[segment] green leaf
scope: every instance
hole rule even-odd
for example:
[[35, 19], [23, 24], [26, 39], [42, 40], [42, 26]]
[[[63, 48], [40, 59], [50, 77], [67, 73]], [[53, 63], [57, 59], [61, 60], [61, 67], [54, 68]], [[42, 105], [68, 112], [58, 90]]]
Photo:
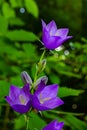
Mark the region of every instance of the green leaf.
[[23, 87], [23, 83], [21, 79], [20, 75], [16, 75], [18, 76], [11, 77], [10, 80], [10, 84], [13, 84], [14, 86]]
[[87, 130], [87, 123], [84, 122], [80, 120], [74, 116], [70, 114], [67, 115], [63, 118], [69, 123], [70, 127], [71, 127], [76, 130]]
[[26, 121], [25, 123], [24, 115], [19, 116], [21, 117], [15, 119], [14, 122], [14, 130], [18, 130], [24, 127], [25, 127]]
[[59, 87], [59, 89], [58, 96], [61, 97], [73, 96], [77, 96], [85, 91], [81, 90], [76, 90], [71, 88], [63, 87]]
[[8, 94], [10, 83], [5, 80], [1, 80], [0, 83], [0, 101], [6, 100], [4, 98], [4, 96], [8, 95]]
[[50, 74], [52, 75], [49, 75], [49, 77], [52, 83], [54, 83], [59, 84], [60, 82], [60, 80], [58, 76], [54, 74]]
[[13, 8], [19, 7], [23, 7], [23, 1], [21, 0], [10, 0], [10, 3]]
[[25, 24], [20, 18], [14, 17], [16, 18], [11, 18], [9, 19], [9, 23], [11, 26], [14, 25], [19, 26], [23, 26]]
[[8, 23], [5, 17], [4, 17], [0, 15], [0, 35], [6, 34], [8, 27]]
[[45, 121], [40, 118], [36, 113], [32, 112], [29, 114], [30, 116], [29, 126], [30, 130], [35, 130], [36, 129], [40, 130], [46, 125]]
[[37, 40], [37, 38], [35, 34], [34, 33], [23, 30], [15, 30], [13, 31], [8, 31], [6, 35], [6, 37], [13, 41], [33, 41]]
[[25, 6], [28, 12], [32, 14], [33, 16], [37, 18], [39, 14], [38, 8], [36, 2], [33, 0], [25, 0]]
[[2, 8], [3, 15], [7, 18], [15, 17], [15, 12], [14, 11], [7, 2], [4, 2]]
[[35, 59], [37, 55], [36, 52], [35, 46], [29, 43], [24, 43], [23, 46], [23, 48], [25, 52], [24, 52], [26, 56], [27, 57], [29, 57], [32, 58], [30, 57], [34, 58], [35, 56]]

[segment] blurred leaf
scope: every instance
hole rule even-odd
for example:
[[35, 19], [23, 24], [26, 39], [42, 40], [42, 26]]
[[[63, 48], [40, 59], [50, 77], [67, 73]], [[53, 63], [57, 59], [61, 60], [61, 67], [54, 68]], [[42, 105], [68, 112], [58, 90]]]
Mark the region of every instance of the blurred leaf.
[[9, 23], [11, 26], [14, 25], [19, 26], [23, 26], [25, 24], [20, 18], [14, 17], [16, 18], [11, 18], [9, 19]]
[[13, 86], [23, 87], [23, 83], [21, 79], [20, 75], [16, 75], [18, 76], [14, 76], [10, 78], [10, 84], [15, 85]]
[[30, 116], [29, 126], [30, 130], [35, 130], [36, 129], [41, 130], [41, 128], [42, 128], [46, 125], [45, 121], [40, 118], [36, 113], [32, 112], [29, 114]]
[[0, 35], [2, 35], [6, 33], [8, 28], [8, 23], [5, 17], [4, 17], [0, 15]]
[[23, 30], [13, 30], [15, 31], [11, 31], [7, 32], [6, 37], [13, 41], [33, 41], [37, 40], [37, 38], [35, 34], [34, 33]]
[[58, 83], [60, 83], [60, 79], [57, 75], [53, 74], [49, 75], [49, 77], [52, 83], [60, 84]]
[[18, 130], [24, 127], [25, 127], [26, 121], [25, 123], [24, 115], [19, 116], [21, 117], [15, 119], [14, 122], [14, 130]]
[[10, 3], [13, 8], [20, 7], [24, 6], [23, 5], [23, 4], [22, 0], [10, 0]]
[[7, 2], [4, 2], [2, 7], [3, 15], [7, 18], [15, 17], [15, 12], [14, 11]]
[[33, 0], [25, 0], [25, 6], [28, 12], [32, 14], [33, 16], [37, 18], [39, 14], [38, 8], [36, 2]]
[[63, 87], [59, 87], [59, 89], [58, 96], [61, 97], [73, 96], [77, 96], [85, 91], [83, 90], [76, 90], [71, 88]]
[[25, 52], [25, 54], [26, 56], [34, 58], [34, 55], [36, 59], [36, 51], [35, 53], [36, 49], [35, 46], [32, 44], [28, 43], [26, 44], [27, 43], [23, 44], [23, 48]]
[[0, 101], [6, 100], [4, 98], [4, 96], [8, 95], [10, 84], [10, 83], [5, 80], [1, 80], [0, 83]]
[[62, 70], [59, 69], [58, 72], [61, 74], [71, 77], [81, 78], [81, 75], [79, 74], [77, 74], [73, 72]]
[[76, 130], [86, 130], [87, 128], [87, 123], [84, 122], [80, 120], [74, 116], [70, 114], [69, 114], [65, 116], [64, 119], [69, 122], [70, 126], [71, 127], [75, 129]]

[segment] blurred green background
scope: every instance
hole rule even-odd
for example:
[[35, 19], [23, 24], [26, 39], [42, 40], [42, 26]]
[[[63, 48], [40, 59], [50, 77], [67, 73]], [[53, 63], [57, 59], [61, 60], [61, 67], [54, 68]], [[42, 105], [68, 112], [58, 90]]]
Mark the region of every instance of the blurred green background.
[[44, 126], [55, 118], [59, 121], [64, 121], [65, 123], [64, 130], [87, 130], [87, 38], [87, 0], [28, 0], [0, 0], [0, 130], [22, 130], [25, 128], [25, 124], [23, 115], [20, 116], [18, 113], [14, 112], [6, 102], [4, 98], [5, 95], [8, 95], [10, 85], [13, 84], [19, 86], [23, 86], [23, 84], [20, 77], [20, 73], [24, 70], [28, 72], [32, 79], [34, 78], [36, 63], [38, 62], [42, 52], [41, 48], [43, 47], [37, 39], [37, 36], [40, 40], [42, 35], [41, 18], [48, 24], [51, 20], [55, 20], [56, 24], [57, 24], [58, 28], [69, 28], [70, 32], [69, 35], [75, 36], [71, 40], [65, 43], [58, 49], [52, 53], [48, 51], [46, 54], [47, 61], [47, 65], [45, 71], [40, 75], [47, 75], [49, 79], [48, 84], [58, 83], [60, 87], [59, 89], [58, 96], [64, 100], [65, 104], [57, 109], [51, 111], [43, 112], [42, 115], [38, 114], [34, 112], [31, 113], [31, 118], [29, 124], [30, 130], [35, 130], [36, 127], [39, 130]]

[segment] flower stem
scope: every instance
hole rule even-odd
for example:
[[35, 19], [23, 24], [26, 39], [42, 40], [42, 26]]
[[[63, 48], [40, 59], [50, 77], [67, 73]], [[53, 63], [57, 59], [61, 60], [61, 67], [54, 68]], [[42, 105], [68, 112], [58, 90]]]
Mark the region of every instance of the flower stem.
[[27, 115], [24, 115], [26, 124], [26, 130], [30, 130], [29, 129], [28, 125], [29, 119]]
[[[46, 50], [45, 48], [42, 54], [38, 63], [38, 66], [40, 64], [44, 57]], [[34, 84], [36, 82], [38, 74], [38, 69], [36, 69], [36, 71], [34, 79]]]
[[45, 48], [44, 50], [39, 61], [40, 63], [44, 57], [46, 50]]

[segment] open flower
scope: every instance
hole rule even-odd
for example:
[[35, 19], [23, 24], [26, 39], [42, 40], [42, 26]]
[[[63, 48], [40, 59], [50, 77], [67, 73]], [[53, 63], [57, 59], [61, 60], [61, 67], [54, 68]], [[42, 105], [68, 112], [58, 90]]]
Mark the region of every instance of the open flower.
[[32, 105], [35, 109], [40, 110], [40, 111], [53, 109], [63, 104], [64, 103], [58, 96], [57, 98], [58, 86], [59, 85], [55, 84], [46, 86], [42, 80], [40, 83], [41, 84], [39, 84], [37, 89], [32, 97]]
[[13, 86], [11, 85], [10, 89], [9, 96], [5, 96], [5, 98], [6, 100], [15, 111], [21, 113], [22, 114], [28, 112], [31, 106], [31, 99], [30, 101], [31, 97], [30, 99], [31, 96], [29, 92], [29, 84], [26, 84], [23, 88], [19, 88], [15, 86]]
[[44, 130], [62, 130], [63, 126], [64, 126], [64, 122], [58, 122], [57, 120], [53, 120], [53, 121], [48, 124], [48, 125], [41, 129]]
[[67, 36], [69, 31], [69, 29], [68, 28], [64, 28], [58, 29], [57, 28], [55, 21], [52, 20], [49, 24], [45, 25], [47, 24], [42, 20], [42, 32], [43, 30], [42, 35], [42, 40], [43, 44], [45, 47], [46, 48], [50, 50], [56, 49], [58, 47], [62, 44], [67, 40], [71, 38], [73, 37], [71, 36]]

